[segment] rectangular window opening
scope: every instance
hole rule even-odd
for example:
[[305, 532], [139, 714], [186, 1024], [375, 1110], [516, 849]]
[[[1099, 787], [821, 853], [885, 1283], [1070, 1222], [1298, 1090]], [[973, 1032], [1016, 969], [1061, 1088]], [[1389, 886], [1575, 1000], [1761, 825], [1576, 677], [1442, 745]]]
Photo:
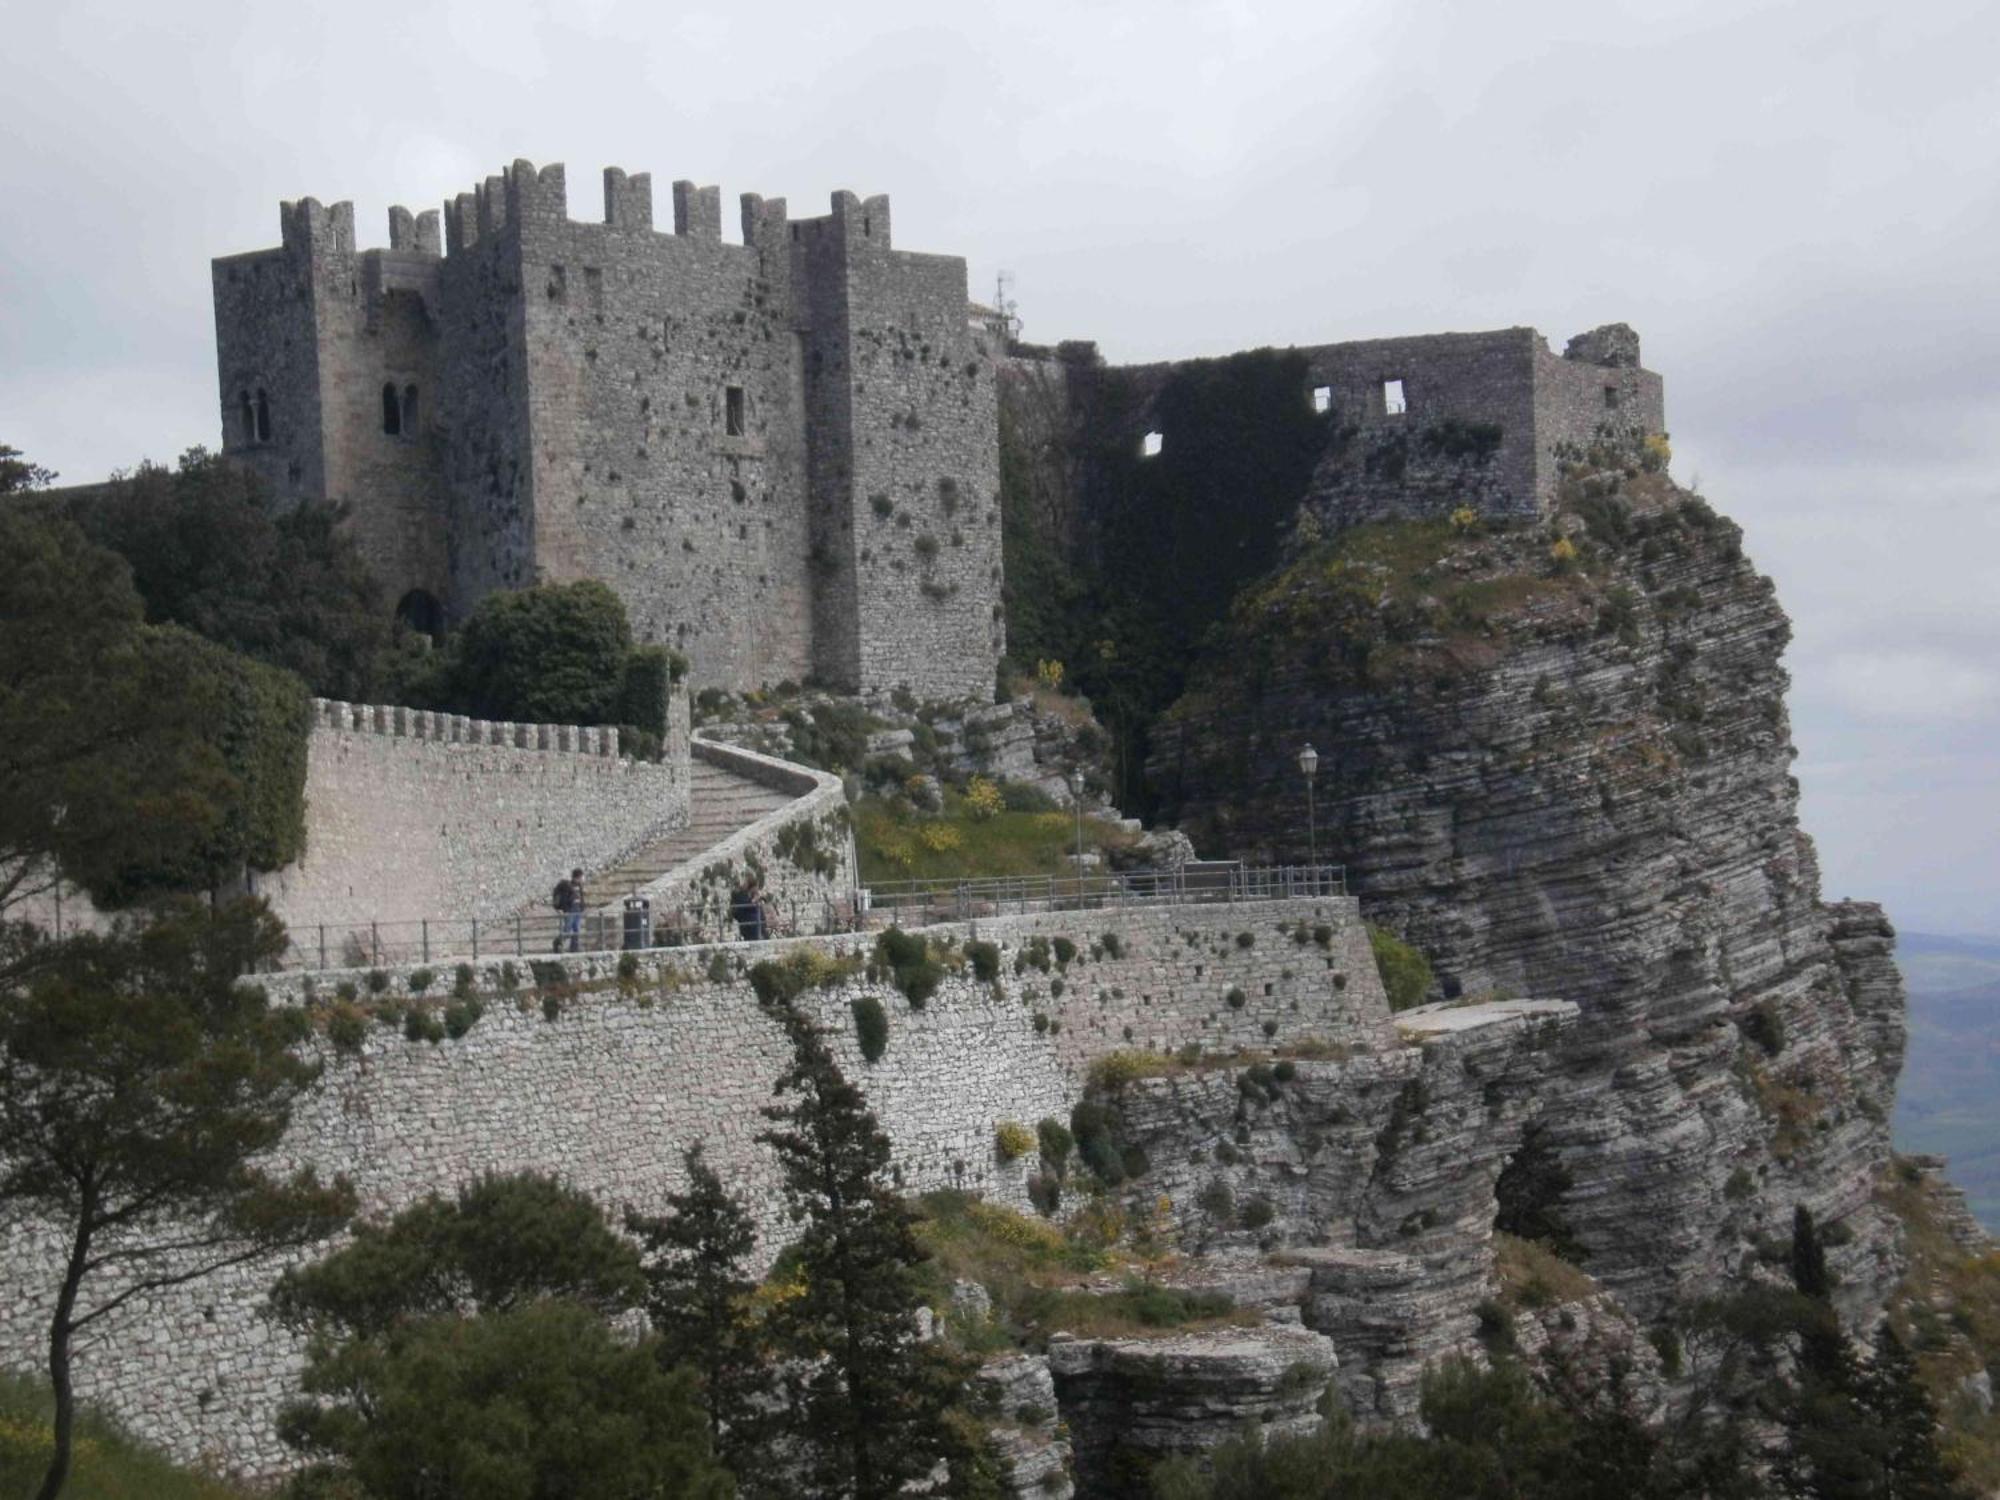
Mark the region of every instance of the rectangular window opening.
[[1382, 386], [1383, 409], [1385, 415], [1399, 415], [1407, 412], [1407, 404], [1403, 379], [1385, 379]]
[[1312, 410], [1316, 413], [1327, 413], [1331, 407], [1331, 386], [1321, 385], [1312, 388], [1311, 395]]
[[1148, 458], [1157, 456], [1163, 451], [1163, 434], [1158, 431], [1149, 431], [1143, 436], [1141, 446], [1141, 455]]
[[743, 387], [731, 386], [725, 389], [725, 431], [728, 436], [743, 436], [746, 432], [745, 405], [745, 393]]
[[1608, 385], [1604, 387], [1604, 405], [1607, 410], [1617, 410], [1620, 405], [1620, 392], [1618, 386]]

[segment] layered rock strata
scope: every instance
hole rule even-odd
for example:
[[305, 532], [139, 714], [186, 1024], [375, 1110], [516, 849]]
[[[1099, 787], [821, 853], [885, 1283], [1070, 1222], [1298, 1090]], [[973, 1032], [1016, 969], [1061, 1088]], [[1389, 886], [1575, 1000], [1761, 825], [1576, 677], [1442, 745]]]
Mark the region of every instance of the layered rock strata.
[[1300, 553], [1289, 568], [1240, 600], [1226, 638], [1156, 735], [1151, 774], [1204, 854], [1304, 856], [1306, 788], [1295, 755], [1309, 741], [1320, 755], [1315, 797], [1318, 849], [1342, 861], [1366, 911], [1431, 955], [1440, 995], [1533, 994], [1575, 1001], [1582, 1014], [1553, 1061], [1542, 1117], [1574, 1182], [1561, 1206], [1598, 1279], [1643, 1318], [1715, 1288], [1788, 1225], [1795, 1202], [1842, 1228], [1835, 1263], [1850, 1312], [1877, 1307], [1896, 1273], [1895, 1231], [1869, 1195], [1888, 1153], [1887, 1119], [1902, 1051], [1902, 993], [1878, 909], [1822, 903], [1812, 843], [1799, 828], [1780, 657], [1790, 631], [1770, 584], [1743, 557], [1737, 528], [1630, 454], [1573, 465], [1553, 524], [1494, 530], [1470, 520], [1357, 528]]

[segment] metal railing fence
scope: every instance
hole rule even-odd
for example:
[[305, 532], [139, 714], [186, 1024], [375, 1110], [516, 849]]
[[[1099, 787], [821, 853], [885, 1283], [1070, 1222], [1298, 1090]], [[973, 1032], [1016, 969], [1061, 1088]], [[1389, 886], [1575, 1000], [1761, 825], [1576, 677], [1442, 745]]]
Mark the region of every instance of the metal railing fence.
[[[827, 934], [1003, 916], [1164, 905], [1230, 904], [1346, 895], [1345, 867], [1334, 865], [1264, 866], [1212, 861], [1190, 863], [1177, 869], [948, 880], [875, 881], [850, 899], [766, 897], [773, 937]], [[293, 924], [282, 968], [368, 968], [514, 957], [524, 959], [572, 949], [560, 913], [550, 910], [494, 919], [450, 918]], [[626, 911], [604, 908], [583, 913], [575, 951], [596, 952], [738, 940], [737, 925], [722, 913], [652, 912], [641, 922], [628, 923]]]

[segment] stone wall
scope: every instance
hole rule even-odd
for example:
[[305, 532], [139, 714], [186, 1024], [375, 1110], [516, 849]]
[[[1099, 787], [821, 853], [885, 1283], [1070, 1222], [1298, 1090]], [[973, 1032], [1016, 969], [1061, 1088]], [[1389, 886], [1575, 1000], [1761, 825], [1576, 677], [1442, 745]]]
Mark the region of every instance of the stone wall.
[[308, 850], [294, 866], [255, 878], [255, 886], [306, 949], [322, 924], [335, 930], [334, 943], [372, 923], [408, 923], [427, 918], [496, 918], [547, 900], [548, 889], [574, 866], [597, 871], [689, 819], [689, 774], [685, 753], [656, 762], [622, 758], [613, 728], [495, 723], [417, 710], [316, 700], [307, 771]]
[[[536, 1169], [556, 1174], [616, 1205], [655, 1211], [681, 1183], [680, 1150], [699, 1139], [726, 1180], [756, 1204], [772, 1255], [781, 1226], [773, 1161], [755, 1139], [787, 1052], [783, 1032], [743, 979], [749, 962], [786, 953], [787, 943], [634, 954], [634, 973], [621, 982], [614, 953], [569, 958], [562, 989], [541, 995], [513, 964], [487, 963], [476, 974], [487, 1008], [468, 1034], [435, 1045], [408, 1041], [397, 1024], [373, 1027], [356, 1055], [331, 1051], [323, 1087], [298, 1113], [274, 1165], [306, 1164], [353, 1175], [369, 1213], [385, 1214], [486, 1171]], [[960, 969], [917, 1011], [895, 989], [860, 978], [807, 996], [843, 1069], [860, 1082], [895, 1144], [897, 1166], [910, 1190], [960, 1185], [1024, 1206], [1028, 1161], [995, 1161], [995, 1124], [1067, 1115], [1093, 1059], [1119, 1047], [1244, 1046], [1327, 1038], [1358, 1048], [1396, 1046], [1354, 901], [1330, 898], [1237, 905], [1155, 906], [991, 919], [931, 930], [936, 938], [992, 940], [1002, 951], [997, 988]], [[300, 1349], [256, 1311], [276, 1264], [211, 1277], [120, 1313], [79, 1361], [79, 1389], [173, 1452], [267, 1473], [284, 1462], [270, 1425], [295, 1376]], [[47, 1228], [19, 1223], [0, 1231], [0, 1363], [35, 1367], [58, 1251]], [[878, 996], [892, 1015], [887, 1054], [869, 1065], [855, 1043], [850, 1004], [863, 992]], [[292, 1004], [358, 975], [271, 976], [273, 998]], [[1063, 935], [1079, 952], [1063, 969], [1015, 968], [1015, 958]], [[857, 936], [818, 944], [832, 951], [861, 951], [873, 940]], [[407, 969], [396, 969], [386, 997], [408, 1000]]]

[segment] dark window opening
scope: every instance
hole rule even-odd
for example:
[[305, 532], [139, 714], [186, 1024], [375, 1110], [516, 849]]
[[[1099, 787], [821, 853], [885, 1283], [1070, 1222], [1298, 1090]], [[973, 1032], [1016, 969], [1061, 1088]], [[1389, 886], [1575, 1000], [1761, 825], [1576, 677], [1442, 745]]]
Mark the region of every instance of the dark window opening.
[[603, 274], [600, 268], [586, 267], [583, 272], [587, 299], [592, 312], [601, 312], [603, 307]]
[[410, 629], [435, 640], [443, 634], [445, 626], [444, 610], [436, 597], [425, 589], [413, 589], [404, 595], [396, 608], [396, 618]]
[[418, 388], [413, 383], [404, 387], [402, 409], [402, 423], [405, 436], [414, 437], [418, 434]]
[[385, 434], [395, 436], [402, 433], [401, 405], [394, 383], [386, 383], [382, 388], [382, 427]]
[[731, 386], [725, 389], [725, 429], [728, 436], [742, 436], [746, 433], [745, 393], [743, 387]]
[[872, 216], [864, 215], [864, 237], [872, 237]]
[[1620, 402], [1620, 392], [1618, 387], [1606, 385], [1604, 389], [1604, 404], [1606, 409], [1615, 410], [1619, 408]]
[[1403, 379], [1385, 379], [1382, 386], [1383, 408], [1385, 415], [1396, 415], [1403, 414], [1408, 410]]
[[238, 401], [241, 432], [241, 440], [246, 444], [257, 442], [257, 430], [255, 409], [248, 389], [239, 392]]
[[1331, 406], [1331, 391], [1330, 386], [1321, 385], [1313, 388], [1311, 392], [1311, 398], [1312, 410], [1317, 413], [1325, 413], [1329, 411]]
[[549, 300], [556, 302], [566, 301], [567, 286], [566, 269], [563, 264], [552, 264], [550, 268], [550, 277], [547, 287], [547, 296]]
[[271, 439], [272, 429], [269, 400], [266, 392], [262, 387], [257, 392], [255, 410], [255, 428], [257, 441], [267, 442]]

